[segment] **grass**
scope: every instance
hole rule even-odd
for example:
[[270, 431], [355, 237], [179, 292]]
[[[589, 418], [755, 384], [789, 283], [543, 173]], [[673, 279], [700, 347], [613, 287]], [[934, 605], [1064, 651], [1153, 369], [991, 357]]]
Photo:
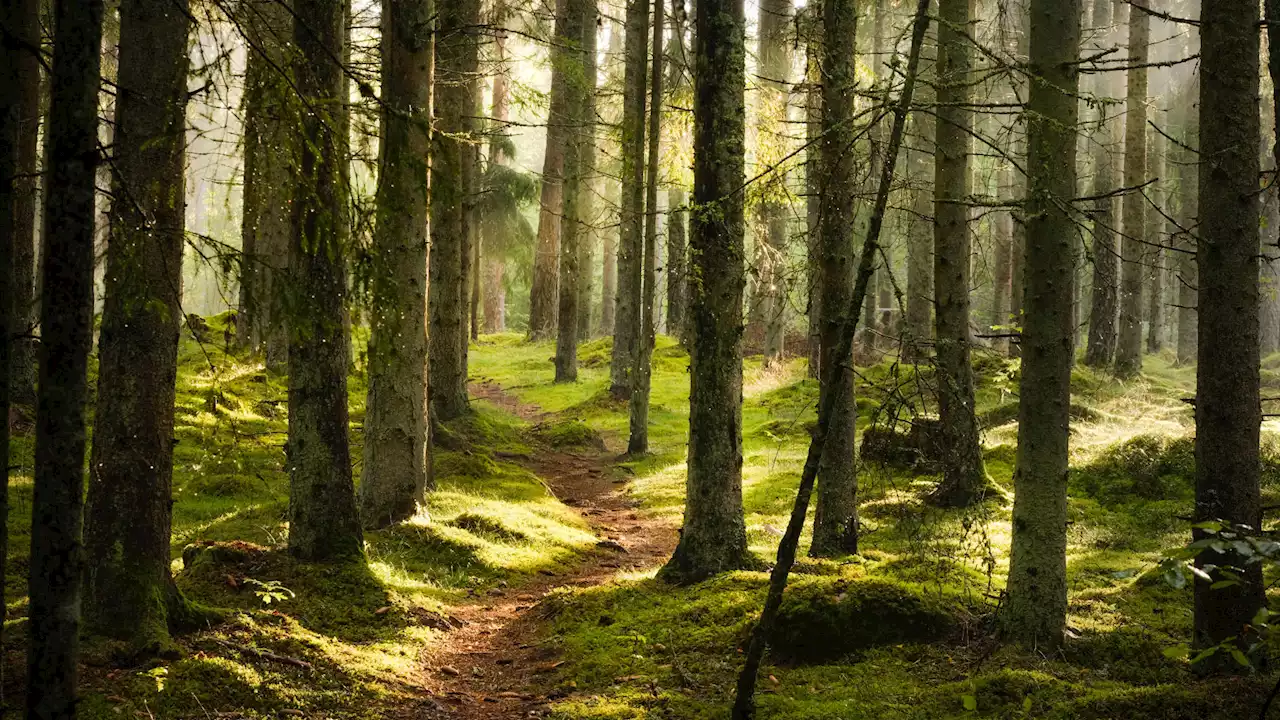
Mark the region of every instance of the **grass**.
[[[560, 503], [516, 459], [545, 447], [623, 450], [627, 433], [628, 407], [608, 397], [608, 339], [582, 345], [578, 383], [552, 384], [551, 345], [497, 334], [480, 338], [470, 352], [472, 380], [493, 382], [546, 414], [536, 425], [526, 424], [496, 406], [477, 401], [475, 415], [443, 429], [433, 461], [439, 488], [411, 523], [366, 535], [366, 562], [339, 567], [298, 564], [279, 550], [286, 536], [285, 385], [258, 362], [209, 341], [182, 340], [178, 394], [173, 563], [178, 583], [191, 599], [229, 611], [224, 624], [182, 637], [181, 659], [120, 668], [100, 642], [88, 646], [82, 717], [281, 717], [375, 718], [412, 709], [421, 695], [422, 651], [443, 642], [451, 609], [495, 586], [573, 564], [597, 542], [578, 514]], [[801, 559], [786, 611], [792, 650], [772, 655], [761, 680], [760, 718], [809, 718], [1233, 718], [1255, 714], [1269, 683], [1263, 678], [1194, 680], [1185, 660], [1165, 657], [1164, 649], [1184, 641], [1190, 628], [1190, 594], [1163, 584], [1152, 570], [1164, 550], [1185, 542], [1193, 468], [1188, 454], [1194, 372], [1156, 355], [1138, 379], [1123, 383], [1083, 368], [1074, 372], [1068, 550], [1071, 638], [1063, 652], [1048, 658], [999, 647], [991, 641], [992, 619], [1008, 562], [1009, 506], [1003, 498], [971, 511], [941, 511], [920, 502], [938, 478], [901, 469], [861, 466], [862, 554], [837, 561]], [[563, 588], [539, 606], [549, 644], [562, 655], [552, 713], [557, 718], [723, 718], [739, 664], [739, 650], [762, 602], [766, 574], [738, 571], [689, 588], [667, 588], [647, 573], [622, 573], [598, 588]], [[752, 357], [744, 364], [743, 491], [750, 548], [770, 561], [790, 509], [813, 422], [817, 387], [800, 360], [767, 369]], [[683, 508], [688, 408], [688, 357], [670, 338], [659, 338], [655, 357], [649, 455], [619, 459], [644, 518], [678, 522]], [[11, 487], [6, 698], [20, 696], [31, 485], [31, 439], [20, 433], [10, 462], [20, 467]], [[1000, 486], [1011, 489], [1016, 437], [1017, 362], [980, 354], [975, 358], [987, 470]], [[923, 389], [934, 381], [928, 369], [885, 364], [859, 369], [859, 429], [935, 410]], [[358, 480], [365, 388], [359, 367], [350, 378], [354, 471]], [[1280, 501], [1280, 463], [1269, 459], [1264, 479], [1267, 502]], [[209, 337], [222, 338], [226, 318], [211, 318]], [[1280, 457], [1275, 436], [1268, 433], [1269, 457]]]

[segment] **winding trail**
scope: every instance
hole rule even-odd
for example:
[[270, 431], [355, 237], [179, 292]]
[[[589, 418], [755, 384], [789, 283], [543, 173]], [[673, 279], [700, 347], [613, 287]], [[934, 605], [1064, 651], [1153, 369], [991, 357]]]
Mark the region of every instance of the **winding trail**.
[[[596, 550], [560, 574], [544, 572], [509, 587], [499, 587], [451, 609], [461, 626], [449, 632], [443, 641], [430, 648], [423, 659], [428, 692], [425, 717], [470, 720], [545, 716], [549, 701], [556, 697], [556, 670], [562, 663], [536, 606], [546, 594], [560, 587], [591, 587], [605, 584], [620, 574], [654, 569], [669, 557], [677, 541], [676, 528], [638, 513], [637, 503], [627, 496], [624, 476], [611, 464], [617, 455], [607, 450], [584, 455], [536, 447], [531, 457], [514, 460], [542, 478], [562, 502], [579, 512], [601, 541]], [[522, 403], [495, 383], [472, 383], [471, 397], [491, 402], [532, 423], [548, 418], [538, 407]]]

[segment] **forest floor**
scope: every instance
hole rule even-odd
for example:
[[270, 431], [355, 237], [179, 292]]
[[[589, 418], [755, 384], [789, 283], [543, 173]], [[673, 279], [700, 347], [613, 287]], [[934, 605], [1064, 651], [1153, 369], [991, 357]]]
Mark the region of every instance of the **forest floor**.
[[[545, 571], [525, 580], [494, 589], [450, 611], [463, 625], [449, 635], [448, 641], [430, 651], [426, 662], [432, 679], [426, 685], [440, 702], [433, 708], [440, 717], [475, 720], [538, 716], [547, 711], [550, 701], [567, 694], [568, 687], [556, 685], [554, 671], [566, 662], [546, 644], [538, 604], [551, 593], [566, 588], [590, 588], [602, 586], [620, 573], [647, 572], [666, 560], [674, 548], [678, 533], [670, 523], [642, 518], [637, 512], [638, 502], [628, 496], [625, 487], [630, 477], [611, 466], [616, 455], [601, 443], [569, 452], [547, 448], [517, 460], [543, 480], [558, 499], [579, 513], [599, 538], [598, 549], [561, 573]], [[472, 383], [471, 397], [486, 401], [535, 426], [549, 416], [535, 405], [523, 403], [493, 382]]]
[[[582, 344], [578, 383], [553, 384], [549, 343], [530, 344], [515, 334], [484, 336], [470, 348], [473, 413], [437, 432], [433, 464], [437, 487], [415, 519], [367, 534], [364, 559], [347, 565], [305, 565], [283, 553], [289, 496], [282, 451], [287, 427], [285, 381], [221, 342], [226, 318], [217, 317], [203, 337], [184, 337], [179, 362], [172, 569], [189, 599], [223, 611], [224, 622], [181, 636], [175, 657], [134, 659], [115, 644], [92, 640], [84, 646], [82, 718], [251, 719], [299, 717], [341, 720], [546, 717], [558, 720], [717, 719], [725, 717], [744, 641], [763, 600], [768, 575], [757, 567], [687, 587], [665, 586], [654, 575], [673, 547], [683, 511], [688, 420], [688, 355], [667, 337], [655, 349], [649, 455], [624, 457], [628, 407], [607, 397], [609, 340]], [[1165, 582], [1158, 567], [1167, 552], [1185, 545], [1193, 493], [1193, 370], [1150, 355], [1140, 378], [1125, 383], [1082, 367], [1073, 373], [1068, 555], [1070, 640], [1052, 656], [1001, 647], [992, 636], [1008, 559], [1011, 476], [1016, 436], [1018, 362], [980, 351], [973, 358], [987, 471], [1006, 493], [968, 511], [938, 510], [922, 500], [938, 480], [928, 464], [892, 456], [860, 459], [861, 553], [841, 560], [800, 559], [761, 684], [760, 720], [916, 720], [984, 718], [1219, 720], [1255, 717], [1275, 677], [1251, 671], [1242, 677], [1197, 679], [1183, 650], [1190, 631], [1191, 591]], [[757, 356], [743, 364], [743, 500], [750, 550], [767, 567], [790, 511], [812, 424], [817, 388], [800, 359], [766, 370]], [[21, 702], [31, 495], [31, 437], [20, 431], [9, 463], [20, 469], [11, 482], [2, 700], [11, 708]], [[900, 431], [933, 408], [931, 371], [885, 359], [858, 371], [858, 428]], [[1264, 505], [1280, 505], [1280, 425], [1264, 427]], [[359, 480], [365, 387], [360, 358], [349, 380], [353, 474]], [[1262, 371], [1269, 395], [1280, 393], [1280, 358], [1270, 358]]]

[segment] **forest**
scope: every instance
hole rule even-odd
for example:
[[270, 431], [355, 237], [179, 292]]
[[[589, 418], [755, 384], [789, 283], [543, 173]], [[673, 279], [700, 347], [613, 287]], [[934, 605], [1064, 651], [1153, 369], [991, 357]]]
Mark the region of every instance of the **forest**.
[[0, 578], [0, 717], [194, 719], [914, 720], [980, 718], [1224, 720], [1280, 718], [1280, 620], [1280, 400], [1280, 0], [0, 0]]

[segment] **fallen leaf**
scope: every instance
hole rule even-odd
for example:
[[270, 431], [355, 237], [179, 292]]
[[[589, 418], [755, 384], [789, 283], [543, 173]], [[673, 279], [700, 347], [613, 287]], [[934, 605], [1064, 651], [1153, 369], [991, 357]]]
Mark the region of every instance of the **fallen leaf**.
[[453, 677], [459, 676], [461, 672], [451, 666], [443, 666], [439, 668], [439, 672], [445, 675]]
[[373, 614], [380, 616], [385, 614], [389, 612], [393, 607], [389, 605], [376, 609]]

